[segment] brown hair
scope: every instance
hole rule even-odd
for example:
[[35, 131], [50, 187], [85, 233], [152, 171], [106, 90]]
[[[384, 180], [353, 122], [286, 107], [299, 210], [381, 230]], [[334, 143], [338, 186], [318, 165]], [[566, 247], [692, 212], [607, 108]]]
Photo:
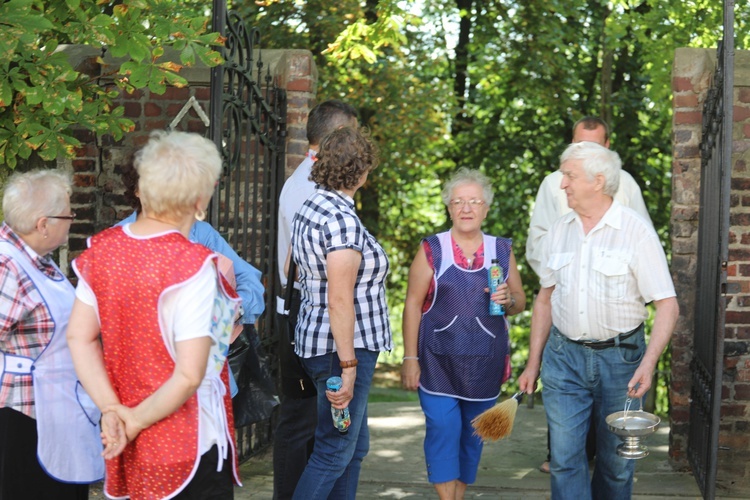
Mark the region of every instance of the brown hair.
[[317, 184], [328, 189], [338, 190], [354, 188], [359, 182], [364, 174], [373, 170], [378, 165], [378, 154], [376, 146], [371, 140], [366, 129], [343, 127], [332, 132], [323, 140], [318, 154], [318, 158], [313, 167], [310, 179]]

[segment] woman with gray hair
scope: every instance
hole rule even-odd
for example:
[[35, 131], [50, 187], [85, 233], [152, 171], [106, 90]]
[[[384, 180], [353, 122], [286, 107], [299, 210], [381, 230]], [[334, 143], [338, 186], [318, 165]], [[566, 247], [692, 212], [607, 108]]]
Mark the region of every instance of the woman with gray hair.
[[78, 374], [107, 421], [122, 422], [117, 432], [102, 436], [108, 451], [117, 456], [107, 462], [105, 493], [111, 498], [233, 498], [233, 480], [239, 484], [226, 356], [239, 299], [217, 270], [217, 254], [187, 239], [195, 218], [202, 220], [221, 170], [221, 158], [213, 142], [196, 134], [179, 132], [155, 132], [134, 160], [139, 176], [138, 191], [144, 215], [131, 224], [111, 228], [89, 239], [89, 248], [72, 263], [79, 281], [67, 336]]
[[[428, 477], [441, 499], [463, 498], [466, 487], [475, 481], [483, 444], [471, 426], [471, 420], [494, 405], [503, 383], [510, 376], [510, 351], [507, 316], [521, 313], [525, 307], [525, 295], [509, 239], [485, 235], [481, 229], [493, 199], [491, 183], [480, 171], [461, 168], [445, 185], [442, 196], [452, 221], [451, 230], [424, 238], [409, 271], [408, 287], [403, 317], [404, 352], [401, 383], [407, 390], [417, 390], [426, 420], [424, 447]], [[504, 281], [494, 290], [488, 290], [488, 270], [494, 259], [503, 269]], [[504, 306], [505, 316], [492, 316], [489, 312], [490, 301]]]
[[4, 222], [0, 229], [0, 366], [0, 499], [45, 498], [87, 500], [89, 483], [100, 480], [105, 472], [98, 427], [99, 414], [89, 397], [80, 389], [65, 338], [65, 332], [74, 298], [74, 288], [48, 255], [68, 241], [68, 233], [75, 216], [70, 207], [71, 177], [65, 173], [52, 169], [11, 175], [6, 184], [3, 197]]

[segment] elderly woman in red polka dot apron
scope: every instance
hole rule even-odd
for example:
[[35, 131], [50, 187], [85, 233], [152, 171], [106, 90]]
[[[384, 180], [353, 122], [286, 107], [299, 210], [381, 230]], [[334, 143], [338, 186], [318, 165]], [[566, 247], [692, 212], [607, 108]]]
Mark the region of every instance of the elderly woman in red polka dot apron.
[[103, 413], [105, 453], [115, 457], [108, 460], [104, 493], [113, 498], [151, 499], [172, 498], [233, 498], [233, 483], [239, 484], [226, 359], [231, 331], [239, 299], [217, 270], [217, 254], [187, 239], [194, 219], [202, 219], [221, 170], [221, 160], [214, 143], [196, 134], [157, 132], [137, 155], [134, 162], [139, 174], [139, 194], [144, 214], [133, 223], [104, 230], [90, 239], [88, 249], [72, 263], [79, 280], [67, 338], [81, 382]]
[[[402, 369], [402, 383], [407, 390], [418, 390], [426, 421], [425, 453], [428, 477], [442, 500], [463, 498], [466, 487], [475, 481], [482, 448], [482, 440], [473, 434], [471, 419], [493, 406], [500, 392], [501, 385], [510, 375], [510, 352], [506, 317], [524, 311], [525, 297], [510, 240], [483, 234], [481, 226], [489, 211], [493, 195], [489, 180], [478, 170], [460, 169], [445, 185], [442, 195], [453, 223], [450, 230], [424, 239], [410, 269], [406, 302], [403, 318], [404, 358]], [[507, 279], [493, 291], [488, 291], [488, 269], [496, 258]], [[504, 305], [505, 316], [490, 316], [489, 301]]]

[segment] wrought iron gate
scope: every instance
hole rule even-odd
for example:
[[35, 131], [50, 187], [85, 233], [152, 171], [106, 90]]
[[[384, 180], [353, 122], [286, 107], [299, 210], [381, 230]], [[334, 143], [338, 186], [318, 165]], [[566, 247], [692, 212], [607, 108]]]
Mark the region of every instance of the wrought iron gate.
[[[275, 86], [269, 68], [265, 72], [260, 49], [260, 33], [256, 28], [248, 29], [237, 12], [226, 10], [226, 2], [214, 1], [213, 28], [227, 38], [222, 54], [225, 60], [224, 65], [212, 69], [210, 106], [211, 118], [210, 136], [221, 150], [223, 161], [223, 170], [208, 212], [208, 221], [223, 235], [238, 254], [262, 272], [265, 286], [265, 314], [258, 320], [258, 331], [265, 353], [273, 355], [273, 325], [277, 284], [276, 261], [278, 197], [284, 180], [286, 132], [286, 90]], [[272, 419], [237, 429], [237, 442], [241, 461], [271, 443], [273, 427]]]
[[694, 356], [691, 362], [691, 394], [688, 448], [688, 458], [704, 498], [713, 499], [715, 494], [724, 348], [724, 333], [727, 285], [727, 269], [731, 168], [734, 37], [733, 20], [734, 0], [724, 0], [724, 37], [718, 48], [717, 66], [712, 85], [704, 102], [701, 153], [700, 212], [698, 234], [698, 268], [694, 332]]

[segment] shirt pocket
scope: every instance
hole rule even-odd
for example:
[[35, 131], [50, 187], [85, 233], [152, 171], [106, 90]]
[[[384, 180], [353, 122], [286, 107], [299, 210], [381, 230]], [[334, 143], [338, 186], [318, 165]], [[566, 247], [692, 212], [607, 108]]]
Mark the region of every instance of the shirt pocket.
[[627, 290], [627, 284], [629, 269], [630, 255], [626, 253], [604, 249], [594, 251], [591, 266], [593, 271], [592, 276], [594, 289], [596, 296], [604, 298], [608, 300], [624, 300]]
[[573, 262], [574, 254], [573, 252], [558, 252], [551, 254], [547, 262], [547, 267], [552, 270], [556, 284], [556, 289], [560, 291], [560, 293], [567, 293], [566, 287], [570, 285], [572, 281], [572, 268], [571, 263]]

